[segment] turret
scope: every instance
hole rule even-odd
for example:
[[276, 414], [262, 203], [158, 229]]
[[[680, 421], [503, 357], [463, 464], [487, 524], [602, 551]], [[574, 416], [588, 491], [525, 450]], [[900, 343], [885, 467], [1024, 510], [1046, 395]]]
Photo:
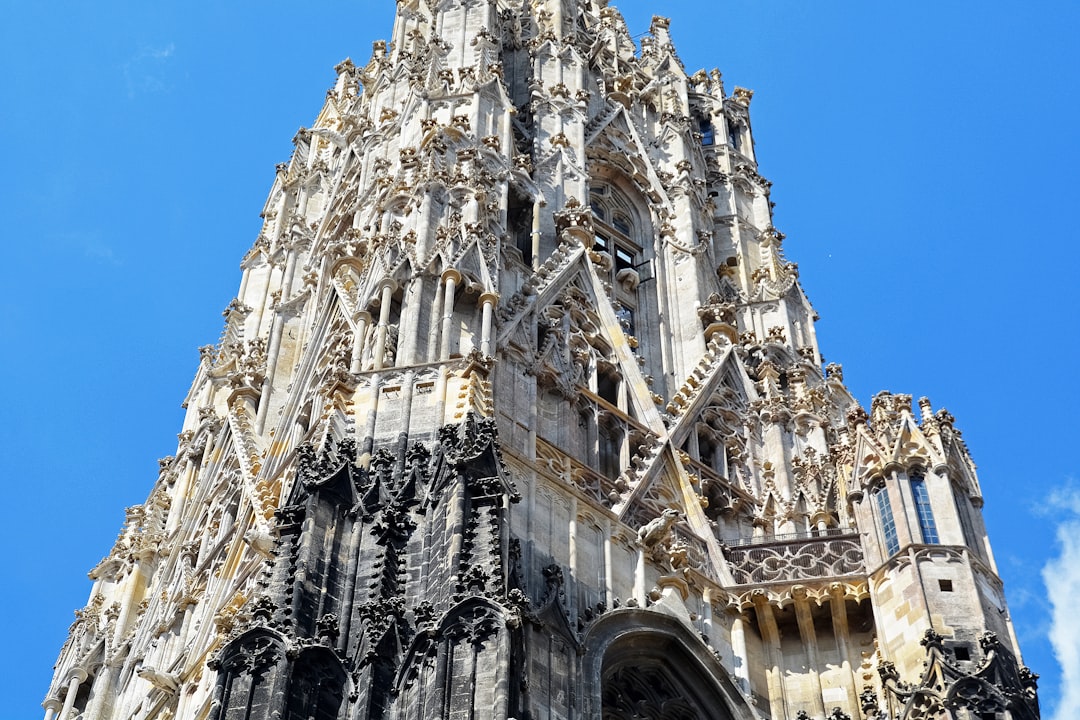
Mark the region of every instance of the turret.
[[994, 633], [1013, 656], [1019, 654], [1005, 602], [1002, 583], [987, 549], [973, 464], [950, 415], [944, 410], [932, 414], [928, 400], [921, 398], [919, 419], [912, 413], [911, 396], [881, 392], [873, 399], [868, 423], [857, 424], [856, 465], [853, 481], [857, 486], [849, 495], [864, 542], [879, 633], [878, 650], [883, 659], [893, 663], [903, 679], [920, 677], [927, 651], [913, 641], [930, 631], [940, 636], [939, 646], [946, 657], [972, 669], [984, 658], [979, 639], [988, 631]]

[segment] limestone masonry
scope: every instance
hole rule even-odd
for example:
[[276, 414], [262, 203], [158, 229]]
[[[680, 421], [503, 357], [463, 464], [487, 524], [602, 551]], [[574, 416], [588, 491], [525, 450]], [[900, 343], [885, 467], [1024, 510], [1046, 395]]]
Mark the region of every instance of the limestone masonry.
[[770, 186], [755, 164], [749, 89], [726, 90], [719, 71], [686, 73], [659, 16], [637, 48], [618, 10], [598, 0], [398, 0], [392, 42], [378, 42], [363, 67], [345, 59], [312, 127], [297, 132], [292, 160], [279, 166], [218, 345], [203, 347], [175, 457], [166, 458], [146, 503], [132, 508], [113, 550], [90, 574], [94, 588], [70, 631], [44, 704], [46, 720], [258, 720], [869, 719], [1021, 720], [1039, 717], [1035, 675], [1023, 666], [980, 511], [983, 502], [973, 464], [951, 414], [907, 395], [879, 393], [866, 413], [845, 388], [840, 365], [822, 366], [811, 307], [771, 219]]

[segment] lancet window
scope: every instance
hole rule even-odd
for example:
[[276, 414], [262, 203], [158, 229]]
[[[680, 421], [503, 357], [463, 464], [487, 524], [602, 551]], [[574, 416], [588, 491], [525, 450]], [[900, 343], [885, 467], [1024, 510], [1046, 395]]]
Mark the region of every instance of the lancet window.
[[698, 126], [702, 139], [702, 145], [707, 146], [712, 146], [715, 142], [715, 129], [711, 119], [704, 117], [698, 117]]
[[737, 152], [742, 152], [742, 129], [740, 125], [737, 121], [729, 119], [728, 128], [728, 145]]
[[958, 494], [960, 491], [954, 488], [953, 491], [954, 503], [959, 520], [966, 545], [981, 554], [981, 546], [971, 520], [969, 501], [963, 498]]
[[929, 544], [936, 544], [940, 542], [925, 480], [922, 475], [913, 475], [910, 479], [911, 487], [923, 542]]
[[612, 287], [612, 297], [616, 302], [616, 314], [626, 335], [635, 336], [637, 323], [636, 318], [639, 306], [637, 288], [640, 280], [637, 270], [642, 261], [642, 251], [638, 236], [639, 231], [633, 218], [633, 213], [624, 199], [608, 186], [593, 186], [590, 192], [590, 200], [594, 218], [595, 231], [593, 251], [602, 254], [602, 277]]
[[898, 535], [890, 499], [886, 488], [882, 487], [875, 492], [874, 496], [881, 524], [887, 552], [891, 556], [899, 550]]
[[507, 215], [507, 232], [513, 239], [514, 246], [520, 255], [521, 261], [527, 265], [531, 265], [533, 261], [533, 236], [532, 232], [533, 220], [533, 203], [529, 198], [512, 187], [509, 191]]

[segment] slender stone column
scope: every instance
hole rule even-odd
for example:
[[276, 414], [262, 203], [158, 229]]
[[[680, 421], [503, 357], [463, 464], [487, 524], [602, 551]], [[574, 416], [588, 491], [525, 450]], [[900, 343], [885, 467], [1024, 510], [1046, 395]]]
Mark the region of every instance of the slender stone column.
[[174, 485], [171, 495], [171, 505], [166, 524], [166, 533], [172, 533], [179, 525], [183, 517], [183, 512], [187, 499], [187, 495], [191, 480], [195, 474], [195, 461], [192, 456], [194, 451], [189, 450], [183, 465], [183, 469]]
[[380, 313], [378, 325], [376, 331], [376, 345], [374, 351], [374, 369], [383, 369], [393, 292], [397, 283], [388, 278], [379, 285], [380, 299]]
[[454, 310], [454, 298], [456, 287], [462, 280], [461, 272], [451, 268], [443, 272], [442, 276], [445, 286], [443, 301], [443, 312], [441, 334], [440, 360], [448, 360], [450, 355], [452, 322]]
[[748, 660], [745, 631], [745, 623], [741, 613], [733, 619], [731, 630], [731, 642], [734, 658], [734, 672], [736, 683], [745, 694], [750, 694], [750, 686]]
[[58, 720], [70, 720], [72, 716], [71, 713], [79, 690], [80, 684], [86, 680], [88, 676], [85, 670], [79, 668], [75, 668], [70, 671], [64, 703]]
[[639, 607], [644, 608], [646, 604], [645, 572], [646, 568], [645, 550], [644, 547], [639, 547], [637, 551], [637, 559], [635, 571], [634, 598], [637, 602]]
[[820, 534], [824, 535], [828, 529], [828, 515], [825, 513], [819, 513], [812, 518], [811, 522], [815, 524]]
[[176, 711], [174, 717], [181, 718], [188, 717], [193, 713], [189, 713], [188, 708], [192, 698], [192, 694], [195, 688], [195, 683], [189, 683], [180, 687], [178, 691], [178, 697]]
[[767, 661], [766, 674], [771, 717], [775, 720], [788, 720], [787, 707], [787, 695], [784, 682], [783, 654], [781, 649], [779, 633], [772, 607], [763, 591], [755, 591], [753, 598], [761, 634], [765, 644]]
[[612, 533], [611, 522], [609, 518], [605, 517], [603, 521], [604, 525], [603, 550], [605, 592], [604, 597], [605, 606], [610, 609], [614, 607], [614, 577], [612, 565]]
[[352, 353], [352, 360], [350, 366], [350, 372], [354, 374], [362, 372], [362, 356], [367, 329], [371, 322], [371, 315], [366, 311], [358, 311], [355, 317], [355, 326]]
[[420, 205], [419, 218], [416, 227], [416, 243], [414, 251], [417, 258], [426, 259], [431, 243], [431, 233], [432, 197], [431, 186], [424, 182], [417, 184], [417, 189], [423, 193]]
[[[283, 313], [278, 309], [274, 314], [271, 325], [266, 360], [266, 366], [262, 392], [263, 398], [268, 398], [271, 391], [273, 378], [276, 373], [277, 362], [285, 320]], [[283, 273], [279, 303], [285, 303], [291, 296], [291, 290], [295, 275], [298, 254], [303, 246], [299, 243], [290, 243]], [[256, 423], [257, 431], [261, 433], [265, 422], [265, 412], [270, 403], [264, 403]]]
[[44, 720], [54, 720], [62, 707], [62, 703], [57, 697], [49, 697], [42, 703], [45, 710]]
[[795, 612], [798, 626], [809, 663], [808, 673], [811, 689], [811, 703], [813, 708], [812, 717], [825, 717], [825, 710], [819, 671], [820, 666], [817, 640], [810, 605], [805, 589], [795, 588], [792, 593], [795, 599]]
[[490, 357], [492, 354], [491, 343], [492, 331], [493, 309], [498, 300], [498, 293], [486, 292], [481, 295], [480, 300], [482, 311], [481, 353], [486, 357]]
[[[143, 576], [144, 566], [152, 555], [146, 547], [138, 547], [131, 555], [131, 565], [128, 575], [124, 581], [124, 596], [119, 615], [114, 623], [112, 641], [115, 645], [119, 643], [127, 630], [128, 622], [137, 605], [136, 598], [143, 582]], [[143, 520], [141, 508], [129, 508], [127, 514], [127, 525], [129, 529], [141, 524]]]
[[570, 507], [568, 529], [568, 544], [569, 576], [566, 580], [566, 596], [572, 613], [575, 620], [580, 611], [576, 589], [578, 581], [578, 575], [580, 570], [578, 566], [576, 537], [577, 533], [578, 505], [576, 497], [571, 495], [569, 499]]
[[84, 715], [87, 718], [98, 718], [103, 717], [103, 710], [105, 706], [105, 701], [111, 694], [110, 684], [111, 684], [112, 667], [107, 663], [102, 666], [95, 679], [95, 683], [93, 697]]
[[540, 243], [541, 239], [540, 218], [540, 211], [543, 204], [538, 198], [533, 205], [531, 236], [532, 250], [532, 267], [534, 271], [538, 270], [541, 264], [540, 257]]
[[842, 584], [838, 582], [830, 585], [830, 606], [833, 628], [842, 665], [846, 675], [844, 681], [849, 707], [845, 710], [855, 716], [860, 708], [857, 692], [856, 676], [851, 661], [849, 649], [849, 640], [850, 634], [848, 621], [844, 588]]
[[712, 600], [712, 594], [710, 589], [706, 588], [703, 592], [702, 599], [702, 632], [708, 638], [707, 642], [711, 645], [714, 644], [713, 637], [713, 623]]

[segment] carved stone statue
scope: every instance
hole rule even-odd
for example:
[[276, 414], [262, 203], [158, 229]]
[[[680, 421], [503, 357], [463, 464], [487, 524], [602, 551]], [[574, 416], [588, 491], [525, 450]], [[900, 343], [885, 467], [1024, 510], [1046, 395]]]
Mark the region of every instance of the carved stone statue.
[[137, 672], [138, 676], [150, 682], [153, 686], [170, 694], [176, 693], [179, 688], [179, 682], [177, 676], [173, 674], [157, 670], [152, 667], [145, 665], [139, 668]]
[[647, 523], [638, 530], [638, 543], [649, 550], [660, 544], [666, 544], [675, 523], [680, 519], [681, 513], [673, 508], [666, 508], [660, 516]]

